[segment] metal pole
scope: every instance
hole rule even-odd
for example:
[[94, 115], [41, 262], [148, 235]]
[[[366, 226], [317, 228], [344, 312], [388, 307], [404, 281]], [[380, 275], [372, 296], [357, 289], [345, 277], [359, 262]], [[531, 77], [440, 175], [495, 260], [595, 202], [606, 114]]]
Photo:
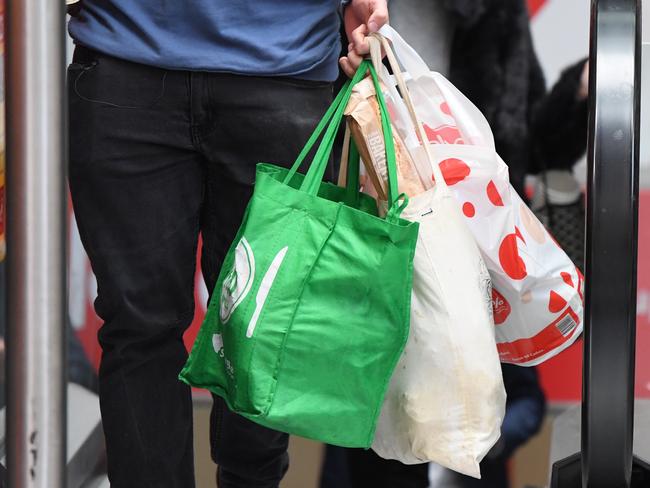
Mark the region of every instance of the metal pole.
[[582, 479], [584, 488], [621, 488], [630, 486], [633, 461], [634, 375], [636, 328], [636, 285], [637, 263], [639, 151], [641, 0], [593, 0], [592, 10], [590, 110], [588, 168], [586, 258], [585, 325], [582, 430]]
[[65, 2], [61, 0], [12, 0], [7, 3], [6, 21], [7, 59], [6, 70], [7, 164], [8, 325], [7, 342], [8, 379], [7, 390], [7, 447], [8, 479], [10, 488], [64, 488], [66, 452], [65, 425], [66, 412], [64, 350], [66, 306], [65, 253], [65, 127], [64, 54]]

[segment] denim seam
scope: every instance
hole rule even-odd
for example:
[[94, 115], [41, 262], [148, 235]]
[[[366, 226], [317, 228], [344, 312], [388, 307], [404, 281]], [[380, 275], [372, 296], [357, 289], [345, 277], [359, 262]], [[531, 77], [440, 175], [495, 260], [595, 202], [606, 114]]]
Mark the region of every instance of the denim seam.
[[193, 89], [195, 73], [189, 72], [187, 78], [188, 99], [188, 103], [190, 126], [190, 135], [192, 144], [196, 150], [200, 150], [202, 140], [200, 132], [200, 127], [196, 119], [194, 107], [195, 90]]

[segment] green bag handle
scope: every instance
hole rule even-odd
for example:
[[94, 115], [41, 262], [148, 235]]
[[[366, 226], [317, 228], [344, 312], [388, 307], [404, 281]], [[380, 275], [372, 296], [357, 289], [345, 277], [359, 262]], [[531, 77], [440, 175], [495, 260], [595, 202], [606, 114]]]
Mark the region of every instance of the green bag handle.
[[331, 121], [338, 108], [345, 97], [351, 95], [352, 80], [347, 80], [340, 90], [338, 94], [320, 121], [298, 156], [286, 177], [285, 176], [284, 184], [288, 184], [295, 175], [306, 157], [322, 133], [325, 128]]
[[[353, 88], [365, 75], [369, 71], [373, 80], [379, 105], [386, 152], [386, 161], [388, 177], [388, 209], [387, 220], [396, 220], [408, 203], [407, 195], [397, 195], [397, 179], [396, 158], [391, 125], [389, 115], [376, 72], [370, 61], [364, 60], [351, 81], [346, 82], [308, 141], [285, 179], [287, 184], [295, 174], [320, 135], [327, 125], [327, 129], [320, 144], [300, 189], [315, 196], [324, 176], [335, 139]], [[358, 192], [358, 175], [349, 179], [346, 186], [349, 196], [353, 190]], [[351, 160], [348, 169], [359, 173], [359, 165]], [[404, 200], [400, 205], [399, 200]], [[356, 187], [352, 186], [355, 182]]]
[[357, 207], [360, 199], [359, 189], [360, 187], [360, 155], [358, 150], [354, 141], [351, 137], [348, 154], [347, 178], [346, 183], [346, 200], [352, 203]]
[[369, 71], [373, 80], [380, 109], [386, 152], [386, 162], [388, 177], [388, 200], [389, 212], [395, 205], [396, 201], [400, 198], [397, 193], [397, 180], [396, 159], [391, 126], [389, 116], [381, 90], [376, 72], [370, 61], [363, 61], [351, 83], [346, 94], [333, 117], [311, 165], [301, 189], [311, 194], [316, 194], [325, 172], [333, 146], [335, 138], [352, 91], [352, 87]]
[[338, 186], [346, 189], [344, 201], [351, 207], [358, 208], [360, 204], [360, 194], [359, 190], [360, 186], [360, 156], [355, 143], [350, 134], [350, 130], [347, 124], [343, 140], [343, 145], [340, 163]]
[[396, 160], [396, 156], [390, 116], [377, 74], [374, 67], [370, 61], [367, 60], [377, 96], [377, 100], [379, 105], [385, 144], [387, 173], [388, 179], [388, 211], [386, 219], [390, 221], [394, 221], [398, 219], [402, 212], [408, 205], [409, 200], [406, 194], [398, 194], [398, 182]]

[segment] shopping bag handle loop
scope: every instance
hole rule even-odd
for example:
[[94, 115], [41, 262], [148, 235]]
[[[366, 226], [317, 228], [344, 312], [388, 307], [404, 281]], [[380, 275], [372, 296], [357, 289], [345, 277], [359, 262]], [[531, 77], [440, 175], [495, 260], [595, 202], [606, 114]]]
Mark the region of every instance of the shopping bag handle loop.
[[406, 193], [401, 193], [397, 198], [395, 203], [388, 211], [386, 218], [389, 222], [393, 222], [400, 217], [401, 213], [407, 208], [409, 203], [409, 199]]
[[319, 122], [317, 126], [304, 146], [285, 178], [284, 183], [288, 184], [295, 175], [318, 139], [331, 121], [342, 101], [348, 93], [351, 93], [351, 86], [352, 80], [347, 80], [344, 84], [328, 109]]
[[[338, 187], [346, 187], [346, 202], [358, 203], [360, 194], [358, 190], [360, 185], [359, 179], [360, 157], [358, 150], [354, 141], [351, 137], [350, 132], [349, 125], [346, 124], [342, 154], [340, 171], [338, 181]], [[401, 193], [396, 200], [400, 203], [395, 205], [388, 211], [387, 216], [388, 221], [395, 221], [407, 207], [409, 201], [408, 197], [405, 193]]]
[[400, 34], [389, 25], [385, 24], [377, 33], [384, 38], [390, 40], [391, 44], [391, 51], [395, 53], [403, 63], [404, 70], [408, 72], [413, 79], [417, 79], [423, 76], [429, 75], [430, 70], [427, 64], [412, 46], [411, 46], [402, 38]]
[[349, 125], [345, 123], [345, 131], [337, 186], [346, 188], [346, 203], [353, 206], [358, 207], [360, 200], [360, 195], [359, 191], [360, 185], [360, 157], [358, 149], [351, 137]]
[[[305, 145], [285, 178], [284, 183], [288, 184], [297, 172], [319, 138], [323, 136], [318, 148], [301, 186], [301, 189], [316, 195], [326, 169], [343, 113], [351, 95], [353, 86], [365, 76], [365, 72], [360, 68], [351, 80], [346, 81]], [[314, 166], [318, 166], [320, 176], [315, 185], [310, 182], [315, 178]], [[354, 177], [350, 183], [354, 184]], [[358, 192], [358, 185], [356, 191]]]
[[415, 128], [427, 159], [431, 166], [436, 183], [444, 192], [448, 192], [448, 186], [445, 180], [439, 165], [433, 155], [423, 124], [418, 117], [407, 85], [404, 78], [403, 73], [390, 44], [384, 36], [378, 33], [372, 33], [368, 39], [370, 46], [370, 52], [373, 59], [373, 65], [378, 66], [381, 64], [381, 48], [383, 48], [392, 70], [394, 78], [397, 82], [402, 97], [406, 105], [413, 124]]
[[[338, 130], [346, 107], [350, 98], [353, 86], [364, 78], [369, 71], [374, 85], [379, 106], [386, 153], [386, 164], [388, 176], [388, 205], [389, 211], [386, 218], [398, 218], [401, 212], [400, 196], [398, 190], [395, 148], [389, 114], [381, 89], [376, 71], [370, 61], [364, 59], [352, 80], [346, 83], [304, 147], [285, 179], [285, 183], [289, 183], [321, 134], [325, 130], [323, 137], [303, 182], [300, 189], [312, 195], [316, 195], [326, 170]], [[351, 193], [350, 184], [355, 181], [348, 181], [346, 186]], [[359, 192], [358, 183], [355, 191]]]

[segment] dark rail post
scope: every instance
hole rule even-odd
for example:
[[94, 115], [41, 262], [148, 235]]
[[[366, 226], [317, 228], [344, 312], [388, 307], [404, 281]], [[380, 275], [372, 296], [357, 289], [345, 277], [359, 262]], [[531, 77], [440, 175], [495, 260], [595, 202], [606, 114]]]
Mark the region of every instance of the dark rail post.
[[632, 486], [649, 486], [647, 465], [633, 458], [634, 381], [635, 371], [637, 254], [641, 36], [641, 0], [592, 0], [590, 63], [590, 107], [587, 202], [585, 321], [581, 453], [554, 464], [552, 488], [626, 488]]

